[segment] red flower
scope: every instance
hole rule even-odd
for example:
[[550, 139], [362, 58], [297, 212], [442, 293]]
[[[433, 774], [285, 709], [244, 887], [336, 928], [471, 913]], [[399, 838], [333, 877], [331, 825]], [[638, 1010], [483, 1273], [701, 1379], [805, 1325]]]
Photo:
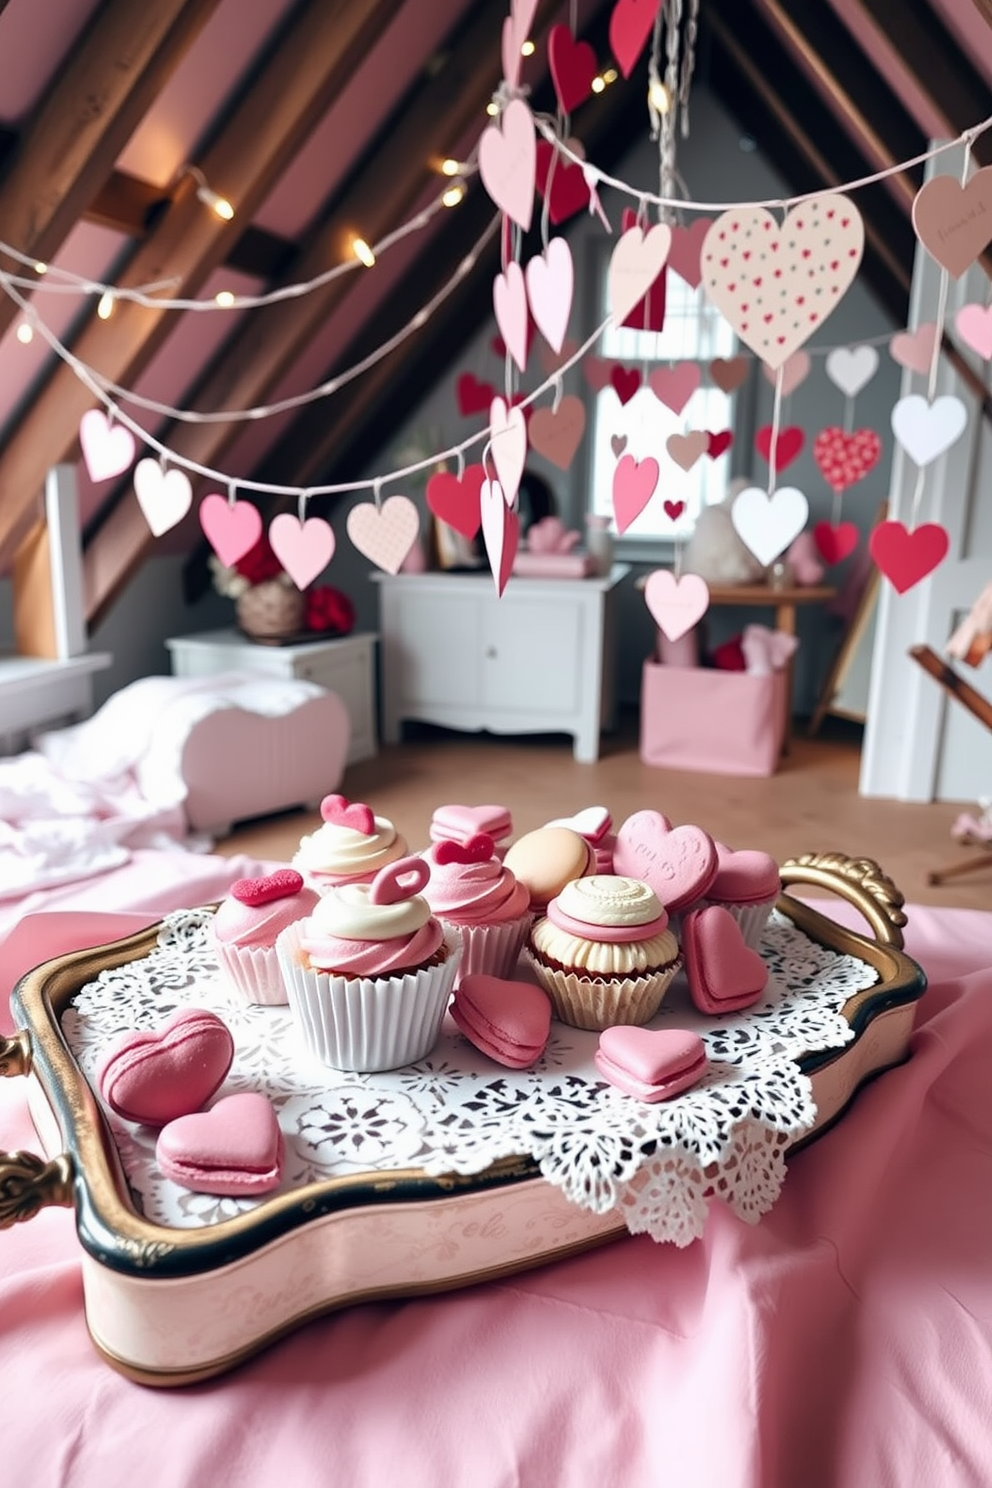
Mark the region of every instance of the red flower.
[[274, 579], [282, 573], [282, 565], [272, 549], [267, 537], [263, 534], [253, 548], [236, 561], [235, 568], [248, 582], [252, 586]]
[[305, 626], [310, 630], [345, 635], [351, 631], [355, 622], [355, 608], [350, 598], [341, 591], [329, 585], [309, 589], [306, 593]]

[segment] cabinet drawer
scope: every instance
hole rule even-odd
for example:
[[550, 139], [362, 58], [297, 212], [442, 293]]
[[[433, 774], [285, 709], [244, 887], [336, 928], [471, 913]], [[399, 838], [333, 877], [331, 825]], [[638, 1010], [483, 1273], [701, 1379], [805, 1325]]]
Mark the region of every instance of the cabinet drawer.
[[416, 602], [398, 611], [390, 631], [391, 657], [400, 698], [406, 703], [414, 702], [421, 707], [478, 705], [481, 696], [480, 669], [482, 665], [480, 613], [477, 605], [465, 603], [459, 595], [419, 594]]

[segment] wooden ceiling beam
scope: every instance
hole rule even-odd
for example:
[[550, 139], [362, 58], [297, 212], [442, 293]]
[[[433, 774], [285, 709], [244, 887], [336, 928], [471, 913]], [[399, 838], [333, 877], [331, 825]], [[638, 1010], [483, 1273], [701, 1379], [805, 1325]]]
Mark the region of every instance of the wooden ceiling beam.
[[[199, 163], [210, 183], [235, 203], [243, 219], [249, 220], [401, 5], [401, 0], [342, 0], [330, 7], [323, 0], [305, 0], [269, 45], [264, 58]], [[0, 562], [21, 541], [36, 517], [44, 475], [51, 465], [77, 456], [79, 418], [95, 401], [70, 369], [58, 364], [0, 452]], [[197, 201], [194, 181], [187, 175], [180, 184], [172, 204], [137, 249], [116, 282], [126, 287], [173, 278], [177, 294], [194, 295], [242, 232], [237, 221], [225, 223]], [[105, 322], [92, 315], [72, 344], [75, 355], [115, 382], [131, 386], [177, 323], [170, 312], [119, 300], [115, 315]]]
[[[323, 219], [309, 233], [291, 267], [293, 280], [307, 281], [352, 258], [351, 245], [355, 233], [373, 243], [408, 218], [436, 177], [430, 162], [444, 156], [477, 122], [480, 132], [485, 122], [485, 107], [499, 81], [500, 32], [505, 14], [504, 0], [475, 5], [443, 60], [387, 124]], [[257, 310], [243, 320], [185, 403], [190, 410], [251, 407], [265, 401], [321, 327], [349, 295], [351, 276], [344, 273], [311, 294]], [[133, 500], [118, 501], [85, 548], [84, 580], [88, 618], [98, 618], [139, 563], [153, 550], [154, 540]], [[217, 465], [242, 426], [184, 423], [171, 427], [162, 437], [171, 450], [204, 466]]]
[[[110, 175], [115, 161], [150, 105], [216, 7], [219, 0], [144, 0], [137, 7], [132, 0], [106, 0], [73, 46], [56, 83], [47, 93], [6, 160], [0, 191], [0, 240], [43, 261], [53, 256]], [[19, 313], [14, 302], [4, 296], [0, 300], [0, 336]]]

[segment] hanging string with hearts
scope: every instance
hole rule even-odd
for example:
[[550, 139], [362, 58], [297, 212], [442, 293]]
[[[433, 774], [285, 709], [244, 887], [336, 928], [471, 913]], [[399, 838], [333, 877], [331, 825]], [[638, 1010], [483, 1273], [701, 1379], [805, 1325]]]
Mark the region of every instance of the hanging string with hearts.
[[782, 392], [785, 372], [784, 364], [779, 366], [776, 373], [768, 460], [769, 468], [768, 493], [769, 497], [774, 496], [777, 477], [777, 447], [781, 415]]

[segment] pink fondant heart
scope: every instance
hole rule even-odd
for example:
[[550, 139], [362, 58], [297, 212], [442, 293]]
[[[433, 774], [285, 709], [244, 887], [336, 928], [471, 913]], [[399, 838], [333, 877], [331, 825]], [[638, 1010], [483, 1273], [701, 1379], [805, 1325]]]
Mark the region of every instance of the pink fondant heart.
[[677, 364], [673, 367], [658, 367], [652, 370], [648, 380], [651, 390], [660, 401], [677, 414], [681, 413], [693, 395], [701, 385], [701, 373], [697, 363], [685, 361]]
[[90, 479], [96, 483], [123, 473], [132, 463], [135, 453], [135, 440], [130, 431], [122, 425], [113, 425], [101, 409], [91, 409], [82, 415], [79, 427], [80, 441], [84, 460]]
[[434, 851], [435, 860], [438, 865], [443, 866], [450, 863], [469, 864], [489, 861], [493, 857], [494, 845], [493, 838], [486, 833], [479, 832], [462, 841], [446, 839], [438, 843]]
[[703, 897], [717, 871], [718, 859], [713, 839], [701, 828], [689, 825], [672, 828], [663, 814], [650, 810], [643, 810], [632, 815], [619, 827], [614, 854], [614, 866], [617, 874], [637, 878], [649, 884], [667, 911], [678, 910]]
[[430, 876], [430, 867], [424, 858], [410, 855], [386, 865], [377, 872], [369, 888], [369, 902], [375, 905], [385, 905], [399, 902], [417, 895], [426, 885]]
[[813, 451], [814, 459], [828, 485], [839, 494], [865, 477], [876, 465], [882, 453], [881, 440], [875, 431], [867, 428], [847, 433], [841, 427], [831, 426], [820, 431], [814, 440]]
[[206, 495], [200, 505], [199, 514], [201, 527], [215, 553], [225, 566], [231, 567], [254, 546], [261, 535], [262, 519], [256, 507], [251, 502], [229, 500], [217, 493]]
[[479, 143], [478, 157], [480, 178], [488, 193], [500, 210], [526, 231], [530, 226], [533, 208], [536, 158], [536, 139], [534, 121], [530, 108], [522, 98], [516, 96], [506, 105], [499, 120], [485, 129]]
[[321, 800], [320, 813], [323, 821], [329, 824], [345, 827], [367, 836], [372, 835], [375, 829], [374, 813], [369, 805], [362, 803], [351, 803], [342, 794], [329, 794]]
[[201, 1107], [221, 1084], [232, 1062], [235, 1043], [225, 1023], [210, 1011], [188, 1007], [173, 1015], [163, 1027], [153, 1032], [128, 1033], [101, 1062], [97, 1077], [99, 1088], [110, 1106], [126, 1119], [157, 1126]]
[[612, 491], [614, 512], [618, 533], [623, 534], [645, 508], [657, 485], [659, 474], [658, 462], [651, 456], [639, 463], [631, 454], [626, 454], [619, 460], [614, 473]]
[[689, 912], [683, 925], [682, 942], [686, 965], [686, 976], [693, 1001], [701, 1011], [711, 1014], [738, 1010], [754, 1003], [761, 995], [768, 981], [768, 969], [760, 954], [747, 946], [741, 927], [730, 911], [722, 906], [713, 905]]
[[236, 880], [231, 887], [231, 895], [239, 902], [248, 906], [254, 907], [298, 894], [303, 887], [304, 880], [297, 870], [286, 868], [258, 878], [244, 878]]
[[698, 575], [687, 573], [678, 578], [669, 570], [656, 570], [647, 577], [644, 593], [646, 605], [659, 627], [670, 641], [675, 642], [694, 627], [710, 607], [710, 594], [706, 582]]
[[471, 973], [462, 978], [451, 1005], [450, 1013], [455, 1024], [470, 1042], [489, 1057], [511, 1068], [524, 1068], [538, 1058], [548, 1040], [552, 1012], [550, 1000], [542, 990], [532, 983], [501, 978], [482, 973]]
[[889, 520], [878, 524], [871, 533], [869, 540], [869, 551], [878, 568], [901, 595], [928, 576], [943, 560], [949, 550], [949, 537], [945, 527], [935, 523], [925, 523], [910, 532], [899, 520]]
[[302, 523], [294, 513], [281, 513], [274, 517], [269, 527], [269, 538], [273, 551], [287, 573], [300, 590], [305, 589], [323, 570], [334, 555], [336, 544], [333, 531], [329, 524], [321, 518], [313, 517]]
[[512, 817], [505, 806], [490, 804], [473, 807], [455, 803], [439, 807], [434, 814], [431, 830], [432, 840], [440, 840], [452, 834], [459, 840], [464, 840], [475, 834], [484, 833], [495, 839], [506, 837], [512, 830]]
[[813, 535], [817, 550], [825, 563], [831, 565], [841, 562], [857, 547], [859, 536], [858, 528], [852, 522], [840, 522], [836, 527], [825, 521], [821, 521], [815, 524]]
[[184, 1116], [164, 1127], [155, 1149], [159, 1165], [167, 1177], [197, 1192], [233, 1196], [262, 1193], [279, 1185], [284, 1145], [276, 1113], [267, 1095], [251, 1091], [231, 1095], [217, 1102], [209, 1111]]
[[[654, 1029], [630, 1025], [616, 1025], [601, 1031], [597, 1049], [604, 1055], [608, 1066], [631, 1075], [638, 1085], [651, 1086], [672, 1083], [682, 1090], [702, 1077], [706, 1067], [705, 1048], [698, 1034], [688, 1030], [672, 1028]], [[607, 1072], [600, 1065], [601, 1073]]]
[[486, 470], [480, 463], [466, 466], [460, 476], [444, 471], [436, 473], [427, 481], [426, 498], [428, 507], [435, 516], [470, 541], [475, 537], [481, 524], [480, 493]]
[[419, 515], [416, 506], [407, 496], [390, 496], [379, 508], [371, 502], [357, 504], [349, 511], [346, 523], [348, 535], [354, 547], [384, 571], [394, 575], [398, 573], [415, 542], [419, 531]]

